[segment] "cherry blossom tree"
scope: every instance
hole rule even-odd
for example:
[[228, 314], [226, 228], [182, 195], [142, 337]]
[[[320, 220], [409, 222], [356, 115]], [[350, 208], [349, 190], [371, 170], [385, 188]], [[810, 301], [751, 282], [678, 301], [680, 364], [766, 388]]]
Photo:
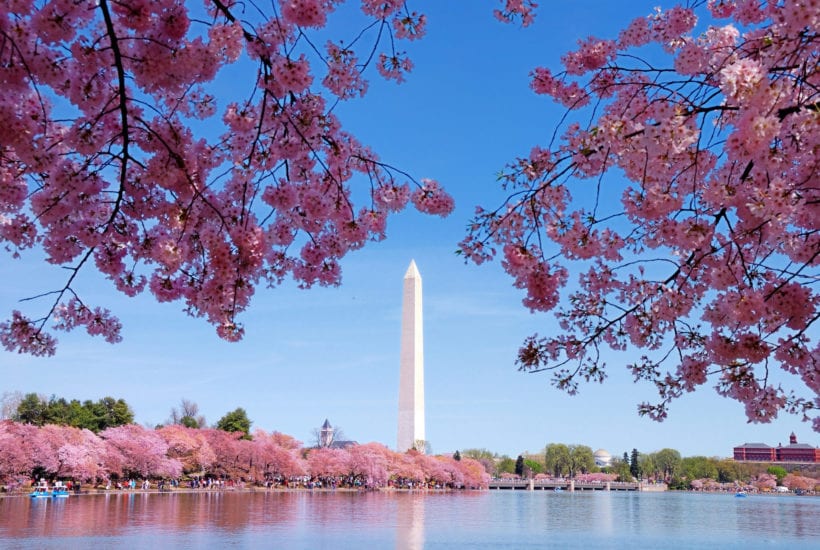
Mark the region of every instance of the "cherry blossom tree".
[[255, 451], [254, 464], [258, 473], [255, 477], [259, 479], [269, 479], [279, 475], [287, 478], [306, 474], [307, 466], [300, 455], [301, 447], [297, 441], [289, 436], [275, 432], [269, 435], [262, 430], [257, 429], [254, 433], [252, 443]]
[[215, 454], [201, 430], [190, 428], [180, 424], [171, 424], [156, 430], [168, 446], [167, 456], [180, 462], [184, 473], [198, 472], [209, 469], [216, 459]]
[[400, 486], [421, 486], [432, 483], [444, 488], [487, 488], [489, 476], [480, 461], [467, 457], [457, 461], [451, 456], [431, 456], [412, 451], [397, 453], [378, 443], [351, 446], [347, 448], [313, 448], [306, 451], [298, 440], [286, 434], [256, 430], [252, 440], [242, 439], [242, 434], [215, 429], [196, 429], [174, 424], [152, 431], [136, 424], [108, 428], [98, 435], [88, 430], [69, 426], [47, 425], [42, 427], [10, 421], [0, 421], [0, 480], [16, 483], [38, 470], [48, 475], [92, 482], [107, 477], [177, 477], [184, 473], [202, 473], [238, 480], [242, 479], [260, 484], [273, 478], [289, 478], [310, 475], [326, 484], [345, 484], [374, 489], [387, 486], [389, 480]]
[[239, 478], [248, 474], [247, 467], [247, 458], [245, 450], [252, 442], [239, 439], [243, 435], [238, 432], [227, 432], [216, 429], [204, 429], [200, 431], [214, 454], [214, 460], [207, 472], [220, 477]]
[[752, 480], [752, 485], [756, 488], [761, 491], [769, 491], [774, 490], [777, 485], [777, 481], [775, 476], [771, 474], [766, 473], [762, 473]]
[[350, 476], [359, 481], [367, 488], [373, 488], [385, 486], [390, 476], [388, 470], [389, 458], [391, 451], [379, 443], [369, 443], [353, 446], [347, 449], [349, 457], [348, 466]]
[[786, 487], [793, 491], [795, 490], [814, 491], [820, 485], [819, 481], [813, 478], [791, 473], [784, 477], [782, 484]]
[[308, 452], [307, 459], [307, 464], [310, 474], [315, 477], [327, 481], [335, 478], [339, 478], [350, 472], [350, 456], [346, 449], [321, 447], [312, 449]]
[[452, 481], [455, 471], [447, 462], [439, 459], [440, 457], [419, 453], [414, 455], [414, 460], [419, 469], [423, 472], [424, 476], [423, 480], [427, 483], [437, 484], [442, 487], [446, 485]]
[[458, 462], [458, 466], [462, 472], [464, 487], [470, 489], [485, 489], [488, 487], [491, 477], [485, 468], [484, 464], [478, 460], [470, 458], [463, 458]]
[[35, 440], [38, 430], [36, 426], [4, 420], [0, 422], [0, 479], [6, 479], [18, 476], [26, 476], [30, 475], [35, 466], [35, 453], [32, 444]]
[[[602, 381], [607, 377], [606, 350], [644, 349], [645, 355], [628, 367], [636, 379], [652, 382], [659, 392], [659, 402], [639, 404], [639, 413], [660, 421], [666, 417], [671, 400], [711, 382], [719, 394], [742, 402], [749, 422], [769, 422], [782, 411], [800, 415], [819, 432], [820, 348], [817, 337], [820, 236], [818, 41], [820, 4], [808, 1], [698, 0], [634, 20], [614, 39], [587, 38], [562, 58], [562, 71], [536, 67], [530, 84], [536, 93], [550, 96], [569, 110], [549, 142], [510, 164], [501, 179], [508, 198], [499, 208], [479, 208], [459, 251], [479, 264], [498, 255], [516, 287], [525, 291], [524, 305], [535, 313], [557, 309], [560, 334], [528, 337], [519, 351], [517, 365], [526, 372], [551, 371], [556, 387], [575, 394], [580, 381]], [[579, 275], [574, 285], [569, 283], [571, 267]]]
[[177, 459], [168, 457], [168, 445], [157, 431], [146, 429], [138, 425], [131, 424], [107, 429], [99, 434], [104, 441], [106, 447], [104, 461], [105, 466], [111, 474], [129, 476], [134, 475], [144, 477], [178, 477], [182, 472], [182, 465]]
[[102, 458], [105, 454], [103, 441], [95, 434], [89, 430], [66, 426], [59, 427], [63, 434], [64, 442], [54, 453], [59, 464], [58, 476], [71, 478], [76, 481], [93, 481], [106, 477], [108, 473], [104, 467]]
[[[423, 36], [426, 16], [409, 9], [402, 0], [361, 0], [362, 27], [323, 44], [317, 40], [341, 0], [271, 1], [267, 7], [228, 0], [205, 0], [204, 5], [182, 0], [76, 0], [12, 0], [0, 6], [0, 82], [0, 243], [14, 256], [39, 247], [50, 264], [68, 269], [64, 285], [40, 294], [42, 307], [33, 315], [15, 311], [0, 326], [0, 341], [6, 349], [38, 355], [53, 355], [56, 342], [50, 329], [69, 330], [79, 327], [112, 343], [121, 340], [119, 320], [107, 309], [87, 302], [74, 289], [82, 270], [97, 269], [120, 291], [132, 297], [147, 290], [160, 302], [180, 300], [189, 314], [207, 319], [223, 339], [236, 340], [244, 335], [239, 316], [259, 285], [273, 286], [290, 276], [302, 287], [340, 284], [340, 258], [370, 241], [384, 239], [388, 216], [412, 204], [421, 212], [446, 216], [453, 208], [452, 200], [434, 180], [416, 179], [381, 160], [377, 154], [344, 129], [332, 108], [339, 102], [366, 95], [366, 71], [371, 65], [385, 79], [401, 82], [413, 66], [401, 44]], [[222, 104], [211, 85], [224, 67], [235, 64], [245, 71], [245, 80], [230, 83], [237, 96]], [[514, 18], [526, 7], [525, 2], [509, 2], [499, 17]]]
[[409, 452], [403, 453], [394, 453], [389, 457], [390, 461], [389, 466], [390, 477], [392, 481], [397, 482], [399, 486], [424, 483], [427, 477], [422, 465], [415, 460], [419, 453]]

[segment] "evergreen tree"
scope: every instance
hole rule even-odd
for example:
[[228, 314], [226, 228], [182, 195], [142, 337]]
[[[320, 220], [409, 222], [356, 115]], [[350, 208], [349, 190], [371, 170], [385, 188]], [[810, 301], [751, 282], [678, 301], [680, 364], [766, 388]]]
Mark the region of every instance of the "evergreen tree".
[[35, 393], [28, 393], [23, 397], [22, 401], [18, 404], [16, 413], [12, 417], [13, 420], [21, 423], [43, 426], [46, 422], [46, 418], [48, 406], [48, 402]]
[[83, 429], [88, 429], [96, 433], [109, 428], [133, 423], [134, 415], [129, 405], [122, 399], [115, 399], [111, 397], [105, 397], [95, 402], [87, 400], [82, 403], [76, 399], [69, 401], [62, 397], [52, 396], [48, 401], [34, 393], [29, 393], [22, 399], [12, 419], [19, 422], [41, 426], [48, 424], [72, 426]]
[[522, 455], [519, 455], [516, 460], [514, 473], [519, 476], [523, 476], [524, 472], [524, 459]]
[[250, 439], [249, 435], [251, 423], [252, 423], [248, 417], [246, 412], [243, 408], [240, 407], [226, 414], [217, 422], [216, 427], [217, 429], [230, 432], [241, 432], [245, 434], [245, 438]]
[[639, 454], [636, 448], [633, 448], [631, 455], [630, 464], [630, 472], [635, 479], [640, 479], [640, 472], [641, 474], [638, 458], [639, 460]]

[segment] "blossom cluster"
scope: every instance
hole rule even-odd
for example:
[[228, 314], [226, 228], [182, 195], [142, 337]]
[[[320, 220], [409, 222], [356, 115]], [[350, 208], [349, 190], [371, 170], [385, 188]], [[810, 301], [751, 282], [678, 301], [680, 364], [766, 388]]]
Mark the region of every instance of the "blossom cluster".
[[[554, 384], [574, 393], [578, 379], [604, 380], [605, 347], [617, 351], [638, 347], [648, 353], [629, 367], [636, 379], [651, 381], [659, 391], [660, 403], [639, 405], [639, 412], [661, 421], [672, 400], [711, 381], [719, 394], [742, 402], [750, 422], [769, 422], [781, 412], [798, 414], [819, 430], [820, 348], [816, 336], [820, 299], [816, 286], [820, 265], [820, 192], [817, 187], [818, 161], [817, 23], [820, 7], [816, 2], [760, 2], [756, 0], [712, 0], [704, 7], [713, 18], [730, 22], [698, 29], [697, 6], [660, 10], [631, 22], [615, 41], [589, 37], [579, 42], [579, 49], [562, 56], [563, 71], [535, 68], [530, 85], [536, 93], [547, 95], [590, 122], [584, 126], [569, 119], [556, 129], [557, 142], [511, 163], [501, 179], [510, 196], [499, 208], [479, 208], [460, 249], [466, 259], [480, 263], [502, 252], [502, 266], [525, 293], [524, 306], [537, 311], [556, 310], [562, 334], [528, 338], [519, 353], [518, 367], [530, 371], [551, 370]], [[564, 295], [568, 264], [578, 266], [577, 285]], [[658, 61], [658, 46], [670, 56], [667, 66]]]
[[[239, 319], [259, 284], [276, 285], [288, 276], [302, 286], [340, 284], [342, 256], [372, 240], [385, 239], [388, 216], [412, 205], [424, 212], [446, 216], [453, 208], [452, 198], [433, 180], [416, 180], [379, 159], [378, 155], [346, 130], [332, 109], [338, 99], [348, 100], [366, 94], [368, 65], [386, 78], [401, 82], [413, 66], [400, 44], [423, 37], [427, 16], [409, 9], [404, 1], [360, 0], [363, 31], [316, 48], [310, 34], [329, 26], [339, 0], [282, 0], [271, 3], [268, 13], [242, 11], [238, 3], [206, 0], [207, 17], [200, 17], [182, 0], [87, 1], [47, 0], [40, 2], [5, 2], [0, 9], [0, 27], [5, 51], [0, 78], [0, 243], [15, 258], [34, 246], [42, 248], [49, 263], [69, 269], [66, 287], [41, 294], [48, 298], [42, 315], [33, 319], [19, 311], [0, 324], [0, 341], [7, 350], [51, 355], [56, 344], [48, 329], [69, 330], [80, 326], [112, 343], [119, 340], [121, 327], [115, 316], [104, 308], [84, 303], [72, 285], [84, 269], [95, 269], [129, 297], [148, 291], [159, 301], [180, 301], [189, 314], [206, 318], [227, 341], [241, 339], [244, 329]], [[232, 83], [232, 89], [248, 91], [224, 102], [210, 88], [222, 69], [241, 59], [256, 65], [244, 83]], [[217, 130], [202, 131], [201, 119]]]

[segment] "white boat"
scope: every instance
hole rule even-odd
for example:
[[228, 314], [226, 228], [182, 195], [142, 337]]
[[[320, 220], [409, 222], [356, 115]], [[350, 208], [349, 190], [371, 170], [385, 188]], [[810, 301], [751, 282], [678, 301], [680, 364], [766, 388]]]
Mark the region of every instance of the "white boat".
[[63, 485], [62, 481], [57, 481], [54, 485], [51, 492], [51, 497], [61, 498], [65, 498], [69, 496], [69, 492], [67, 486]]
[[34, 498], [51, 497], [52, 495], [48, 485], [47, 481], [41, 479], [34, 487], [31, 493], [30, 492], [30, 497]]

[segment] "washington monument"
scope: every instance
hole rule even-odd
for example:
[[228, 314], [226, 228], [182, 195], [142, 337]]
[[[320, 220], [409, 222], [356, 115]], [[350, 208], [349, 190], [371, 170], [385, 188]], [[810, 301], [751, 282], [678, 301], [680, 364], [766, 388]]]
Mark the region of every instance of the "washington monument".
[[414, 448], [424, 453], [425, 441], [424, 393], [423, 321], [422, 316], [422, 280], [414, 261], [412, 260], [404, 277], [403, 291], [400, 366], [398, 426], [397, 451], [402, 452]]

